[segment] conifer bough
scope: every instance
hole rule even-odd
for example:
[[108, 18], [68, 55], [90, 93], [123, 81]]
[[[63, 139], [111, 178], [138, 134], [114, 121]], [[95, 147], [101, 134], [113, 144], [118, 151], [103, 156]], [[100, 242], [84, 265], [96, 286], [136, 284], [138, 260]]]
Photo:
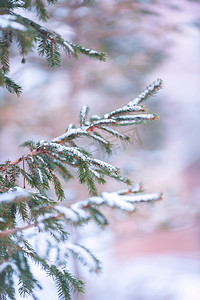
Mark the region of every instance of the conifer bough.
[[[24, 1], [10, 0], [0, 0], [0, 86], [5, 88], [10, 92], [19, 95], [23, 88], [20, 86], [7, 76], [10, 69], [10, 50], [12, 43], [17, 44], [19, 52], [22, 58], [20, 62], [25, 63], [27, 55], [36, 47], [39, 55], [41, 56], [45, 56], [49, 67], [54, 68], [61, 65], [61, 52], [62, 50], [69, 55], [75, 57], [77, 60], [80, 55], [84, 55], [94, 59], [97, 59], [101, 61], [105, 61], [106, 57], [105, 53], [93, 50], [72, 42], [65, 40], [56, 32], [48, 29], [33, 21], [15, 12], [18, 8], [22, 8], [26, 11], [35, 11], [38, 18], [43, 21], [47, 21], [49, 17], [46, 7], [46, 1], [40, 0], [28, 0]], [[54, 4], [58, 2], [57, 0], [48, 0], [47, 4]]]
[[[126, 105], [100, 117], [96, 115], [88, 118], [89, 108], [85, 105], [80, 112], [80, 126], [76, 128], [73, 123], [68, 126], [66, 132], [50, 141], [27, 141], [22, 146], [29, 148], [29, 152], [13, 162], [8, 161], [0, 165], [0, 299], [15, 299], [17, 292], [23, 297], [29, 294], [33, 299], [37, 299], [37, 289], [42, 288], [29, 266], [31, 262], [36, 264], [46, 272], [47, 276], [51, 277], [55, 283], [59, 299], [71, 299], [71, 292], [82, 293], [84, 285], [82, 281], [71, 274], [68, 269], [68, 260], [71, 253], [92, 271], [98, 273], [102, 267], [99, 261], [87, 248], [73, 243], [70, 239], [69, 230], [71, 226], [79, 226], [92, 220], [100, 226], [108, 225], [108, 221], [100, 209], [105, 206], [129, 212], [135, 211], [135, 203], [150, 201], [155, 201], [161, 199], [161, 193], [143, 194], [139, 184], [132, 184], [130, 180], [122, 176], [118, 168], [104, 161], [94, 158], [92, 154], [77, 145], [78, 140], [83, 136], [94, 140], [103, 146], [108, 155], [112, 153], [112, 145], [104, 133], [112, 135], [123, 140], [129, 140], [129, 137], [117, 131], [120, 126], [129, 126], [133, 124], [139, 124], [147, 120], [157, 119], [157, 115], [148, 113], [142, 103], [159, 90], [163, 82], [159, 79], [144, 90], [138, 97], [132, 100]], [[72, 179], [72, 169], [76, 170], [80, 183], [87, 185], [90, 195], [88, 199], [67, 204], [67, 202], [59, 203], [59, 201], [65, 200], [65, 194], [60, 180], [60, 176], [67, 181]], [[110, 177], [123, 183], [128, 187], [116, 192], [104, 192], [99, 195], [96, 187], [97, 183], [106, 183], [105, 177]], [[52, 185], [56, 196], [54, 201], [49, 195]], [[23, 182], [23, 187], [20, 187], [20, 182]], [[16, 291], [16, 280], [18, 285]], [[43, 241], [41, 249], [41, 240]]]
[[[121, 126], [129, 126], [142, 123], [145, 121], [157, 119], [157, 115], [148, 112], [142, 103], [156, 93], [162, 86], [162, 80], [158, 79], [144, 90], [140, 95], [124, 106], [102, 116], [94, 116], [88, 117], [89, 107], [84, 105], [80, 113], [80, 126], [70, 124], [62, 135], [49, 141], [26, 141], [22, 146], [30, 148], [28, 152], [13, 162], [8, 160], [0, 165], [0, 300], [15, 299], [18, 293], [22, 298], [28, 295], [37, 300], [37, 290], [43, 288], [32, 271], [31, 264], [35, 264], [46, 272], [46, 275], [52, 278], [57, 289], [58, 299], [71, 299], [71, 293], [83, 294], [84, 285], [83, 281], [71, 274], [68, 268], [68, 263], [71, 253], [91, 271], [98, 273], [102, 267], [99, 261], [87, 248], [72, 242], [69, 234], [71, 226], [79, 226], [92, 221], [103, 227], [109, 223], [102, 211], [103, 206], [119, 209], [128, 212], [135, 212], [135, 203], [150, 201], [155, 201], [161, 199], [161, 193], [143, 194], [140, 184], [132, 184], [130, 180], [122, 176], [119, 168], [96, 158], [84, 148], [78, 146], [79, 138], [84, 137], [94, 140], [102, 146], [108, 154], [112, 154], [112, 147], [107, 134], [123, 140], [129, 140], [129, 137], [117, 130]], [[76, 58], [81, 54], [101, 60], [105, 60], [105, 54], [79, 45], [63, 39], [60, 35], [41, 26], [37, 23], [23, 16], [16, 13], [17, 7], [26, 10], [35, 10], [39, 19], [45, 21], [49, 18], [44, 0], [0, 0], [0, 86], [7, 88], [9, 92], [20, 94], [21, 87], [8, 77], [10, 48], [13, 42], [17, 43], [23, 64], [28, 54], [36, 45], [39, 55], [46, 57], [49, 67], [55, 67], [61, 65], [61, 49]], [[76, 170], [80, 183], [87, 185], [90, 195], [88, 199], [71, 203], [66, 201], [60, 204], [66, 198], [61, 182], [61, 178], [67, 181], [73, 179], [74, 170]], [[125, 189], [115, 192], [104, 192], [99, 195], [97, 189], [97, 185], [106, 183], [106, 176], [125, 184]], [[55, 4], [57, 0], [47, 0], [47, 4]]]

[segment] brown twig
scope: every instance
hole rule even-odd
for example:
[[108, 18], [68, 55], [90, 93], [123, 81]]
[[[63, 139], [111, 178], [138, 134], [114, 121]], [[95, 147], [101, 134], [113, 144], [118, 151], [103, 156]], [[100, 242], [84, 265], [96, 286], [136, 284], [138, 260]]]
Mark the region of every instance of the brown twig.
[[[10, 229], [6, 229], [1, 231], [0, 233], [0, 237], [7, 236], [11, 234], [15, 234], [17, 232], [29, 229], [30, 228], [38, 226], [38, 222], [37, 221], [31, 224], [26, 225], [26, 226]], [[46, 219], [56, 220], [60, 219], [65, 216], [64, 215], [63, 213], [61, 214], [56, 215], [58, 216], [48, 218]], [[45, 219], [44, 220], [45, 222]]]

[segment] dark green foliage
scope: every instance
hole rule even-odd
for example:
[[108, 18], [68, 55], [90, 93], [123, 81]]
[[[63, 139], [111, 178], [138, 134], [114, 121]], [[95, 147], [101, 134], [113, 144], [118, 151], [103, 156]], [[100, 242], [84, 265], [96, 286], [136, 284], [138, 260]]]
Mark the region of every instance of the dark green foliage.
[[10, 93], [14, 93], [19, 96], [22, 90], [21, 86], [20, 86], [13, 81], [13, 80], [6, 76], [2, 74], [1, 70], [0, 73], [0, 83], [1, 87], [5, 87]]
[[[86, 149], [80, 147], [78, 142], [81, 137], [87, 138], [97, 142], [109, 156], [112, 152], [112, 145], [109, 141], [109, 134], [127, 142], [130, 138], [118, 131], [118, 127], [141, 123], [146, 120], [153, 120], [158, 118], [153, 114], [143, 114], [146, 110], [140, 104], [161, 89], [162, 81], [158, 79], [141, 94], [124, 106], [102, 116], [94, 116], [88, 117], [89, 110], [88, 106], [84, 106], [80, 113], [80, 127], [76, 128], [74, 124], [68, 125], [66, 132], [50, 141], [27, 141], [20, 146], [29, 148], [29, 153], [21, 157], [15, 162], [7, 161], [0, 165], [0, 300], [15, 299], [17, 291], [22, 298], [29, 296], [33, 299], [37, 299], [37, 290], [42, 288], [32, 271], [30, 264], [33, 263], [45, 271], [47, 276], [52, 278], [57, 288], [58, 299], [71, 299], [71, 293], [83, 294], [84, 284], [79, 278], [75, 278], [68, 270], [68, 261], [71, 253], [84, 265], [91, 271], [98, 273], [101, 268], [99, 260], [85, 247], [70, 242], [70, 226], [80, 226], [92, 221], [104, 228], [108, 223], [107, 219], [100, 210], [102, 206], [116, 208], [132, 213], [135, 209], [133, 202], [152, 201], [162, 198], [160, 194], [152, 194], [140, 195], [142, 188], [138, 185], [131, 186], [129, 178], [124, 178], [118, 168], [102, 160], [97, 159]], [[67, 54], [77, 58], [82, 54], [94, 59], [105, 60], [105, 54], [88, 49], [80, 45], [65, 40], [57, 33], [41, 26], [37, 23], [16, 13], [17, 8], [34, 11], [40, 20], [45, 21], [49, 18], [47, 5], [56, 3], [56, 0], [28, 0], [24, 1], [6, 0], [0, 0], [0, 16], [5, 22], [0, 24], [0, 60], [1, 64], [0, 77], [0, 86], [17, 95], [21, 94], [21, 87], [8, 77], [9, 67], [10, 49], [13, 42], [17, 45], [22, 63], [26, 62], [27, 55], [36, 47], [39, 55], [45, 57], [50, 68], [61, 66], [61, 51], [64, 50]], [[90, 194], [90, 198], [72, 203], [64, 202], [65, 196], [62, 181], [67, 181], [73, 178], [74, 169], [80, 182], [86, 185]], [[121, 182], [126, 185], [126, 189], [118, 192], [98, 194], [98, 184], [105, 184], [107, 176]], [[56, 256], [52, 262], [51, 255], [52, 251], [56, 251]], [[14, 279], [18, 281], [18, 289]], [[86, 3], [94, 1], [85, 0]], [[41, 243], [43, 248], [40, 252]], [[64, 201], [61, 206], [60, 201]]]
[[[76, 58], [76, 59], [81, 55], [85, 55], [92, 58], [105, 61], [106, 57], [104, 53], [92, 50], [80, 45], [63, 39], [59, 34], [44, 27], [35, 22], [16, 13], [15, 10], [20, 7], [28, 11], [32, 10], [40, 20], [45, 21], [49, 18], [46, 1], [40, 0], [32, 0], [21, 2], [23, 1], [2, 0], [0, 3], [0, 15], [3, 21], [0, 25], [0, 58], [2, 67], [0, 73], [0, 86], [6, 88], [10, 92], [19, 95], [21, 92], [22, 88], [11, 79], [5, 76], [9, 71], [9, 63], [10, 49], [12, 42], [17, 43], [18, 49], [21, 56], [21, 62], [25, 64], [27, 55], [36, 48], [40, 56], [45, 56], [48, 66], [52, 68], [59, 67], [61, 64], [61, 51], [63, 50], [68, 54]], [[56, 4], [57, 1], [48, 1], [48, 4]]]
[[43, 21], [47, 21], [48, 17], [48, 15], [44, 2], [40, 0], [34, 0], [32, 3], [33, 6], [35, 6], [37, 14], [37, 15], [39, 18], [40, 19]]
[[12, 31], [9, 29], [5, 29], [7, 30], [2, 30], [2, 32], [0, 42], [0, 51], [1, 61], [2, 69], [5, 75], [9, 70], [9, 53], [8, 51], [12, 42]]
[[[92, 220], [103, 228], [109, 223], [99, 208], [104, 205], [130, 212], [135, 210], [133, 203], [140, 201], [151, 201], [160, 199], [161, 194], [134, 195], [141, 192], [141, 187], [136, 185], [131, 188], [131, 183], [128, 178], [124, 178], [118, 168], [104, 161], [97, 159], [85, 149], [77, 145], [79, 138], [84, 137], [95, 141], [100, 144], [108, 154], [112, 154], [112, 145], [109, 141], [109, 134], [123, 140], [130, 140], [127, 136], [121, 133], [116, 129], [120, 126], [126, 126], [155, 118], [154, 114], [141, 114], [145, 108], [137, 105], [138, 98], [135, 98], [125, 106], [103, 116], [96, 116], [88, 117], [89, 108], [85, 106], [80, 113], [80, 128], [72, 124], [68, 126], [65, 133], [49, 142], [42, 141], [36, 142], [29, 140], [20, 146], [29, 148], [29, 153], [21, 157], [15, 162], [7, 161], [0, 165], [0, 278], [0, 295], [5, 299], [15, 299], [15, 291], [13, 276], [18, 277], [18, 292], [23, 297], [29, 294], [33, 299], [37, 299], [37, 289], [41, 287], [30, 270], [30, 259], [44, 270], [53, 280], [57, 288], [58, 299], [71, 299], [71, 292], [83, 293], [83, 283], [67, 271], [70, 251], [91, 271], [99, 272], [100, 264], [97, 258], [87, 249], [70, 242], [69, 225], [79, 226]], [[66, 205], [59, 206], [57, 201], [61, 201], [65, 199], [61, 178], [67, 181], [73, 178], [72, 169], [76, 170], [80, 183], [87, 185], [88, 190], [91, 197], [85, 200]], [[127, 190], [112, 193], [102, 193], [99, 197], [97, 185], [106, 183], [106, 176], [127, 184]], [[41, 255], [37, 248], [40, 242], [32, 241], [33, 237], [41, 237], [46, 244]], [[148, 88], [155, 93], [154, 88], [160, 89], [161, 80], [158, 80]], [[57, 257], [53, 264], [49, 259], [52, 250], [56, 251]], [[89, 255], [92, 266], [87, 260]], [[23, 189], [18, 186], [23, 182]], [[54, 197], [56, 201], [50, 198]]]

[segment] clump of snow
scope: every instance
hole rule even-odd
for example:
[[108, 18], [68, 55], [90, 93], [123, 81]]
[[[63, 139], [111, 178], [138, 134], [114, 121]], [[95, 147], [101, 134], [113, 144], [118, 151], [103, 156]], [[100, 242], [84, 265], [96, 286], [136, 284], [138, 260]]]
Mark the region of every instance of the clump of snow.
[[73, 218], [76, 216], [72, 214], [71, 210], [76, 213], [77, 213], [79, 218], [86, 219], [86, 220], [90, 218], [89, 214], [84, 210], [93, 205], [98, 206], [104, 204], [110, 207], [114, 207], [126, 211], [132, 212], [136, 209], [133, 203], [137, 202], [154, 201], [161, 199], [161, 194], [159, 193], [140, 194], [136, 195], [136, 192], [140, 191], [141, 187], [138, 183], [129, 190], [121, 190], [117, 192], [105, 192], [101, 193], [101, 196], [95, 196], [75, 203], [70, 206], [70, 209], [62, 206], [58, 206], [58, 210], [65, 215], [66, 219], [70, 219], [75, 222], [78, 220]]
[[75, 211], [71, 209], [64, 206], [56, 206], [55, 208], [59, 213], [64, 214], [64, 216], [67, 220], [71, 220], [73, 222], [78, 222], [79, 218], [79, 214]]
[[150, 193], [148, 194], [142, 194], [136, 195], [132, 195], [128, 196], [130, 195], [123, 196], [124, 200], [126, 201], [133, 202], [131, 203], [135, 202], [152, 201], [159, 200], [161, 198], [161, 194], [159, 193]]
[[68, 147], [58, 144], [54, 142], [51, 142], [47, 143], [43, 143], [42, 147], [43, 146], [45, 148], [51, 147], [55, 149], [55, 150], [59, 152], [63, 152], [63, 151], [68, 153], [69, 155], [76, 156], [80, 159], [86, 161], [87, 159], [88, 158], [79, 151], [79, 150], [74, 147]]
[[72, 47], [70, 42], [66, 41], [64, 41], [64, 44], [67, 49], [71, 52], [74, 53], [74, 51], [73, 47]]
[[12, 188], [7, 192], [4, 193], [0, 195], [0, 203], [5, 202], [10, 202], [14, 201], [18, 199], [22, 199], [24, 198], [26, 199], [29, 195], [29, 193], [25, 190], [22, 189], [22, 188], [15, 186], [17, 187]]
[[92, 50], [91, 51], [90, 49], [89, 54], [99, 54], [99, 52]]
[[53, 143], [57, 143], [62, 141], [68, 138], [72, 135], [84, 134], [88, 132], [87, 131], [79, 128], [75, 129], [73, 128], [68, 128], [68, 131], [62, 135], [53, 139], [52, 141]]
[[109, 170], [115, 172], [117, 171], [117, 168], [114, 166], [110, 164], [100, 160], [99, 159], [89, 158], [88, 160], [92, 163], [97, 165], [101, 167]]
[[3, 262], [0, 266], [0, 275], [2, 271], [3, 272], [6, 268], [10, 266], [18, 275], [20, 273], [17, 267], [14, 263], [10, 262]]
[[87, 220], [90, 217], [88, 213], [81, 208], [83, 207], [81, 201], [76, 203], [72, 205], [71, 204], [71, 209], [77, 213], [79, 217], [79, 218]]
[[10, 28], [17, 30], [26, 31], [26, 27], [20, 23], [16, 20], [16, 16], [8, 14], [3, 14], [5, 15], [1, 15], [0, 22], [0, 28], [8, 28], [12, 27]]
[[104, 192], [103, 191], [102, 196], [105, 200], [106, 204], [111, 207], [115, 207], [119, 208], [123, 210], [129, 211], [131, 212], [135, 210], [135, 209], [134, 205], [126, 201], [125, 201], [124, 197], [121, 196], [115, 192], [111, 193]]

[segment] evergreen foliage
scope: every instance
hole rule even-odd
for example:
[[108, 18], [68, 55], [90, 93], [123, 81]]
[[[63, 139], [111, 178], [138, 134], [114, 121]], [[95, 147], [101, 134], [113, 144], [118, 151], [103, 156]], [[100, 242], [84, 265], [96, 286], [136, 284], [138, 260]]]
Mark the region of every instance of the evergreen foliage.
[[[89, 108], [85, 105], [80, 113], [80, 128], [71, 123], [67, 128], [66, 132], [50, 141], [27, 141], [21, 146], [29, 148], [29, 152], [13, 162], [7, 161], [0, 165], [0, 180], [1, 184], [0, 197], [0, 234], [1, 286], [0, 295], [4, 295], [5, 299], [15, 299], [14, 275], [18, 277], [18, 291], [21, 296], [28, 294], [37, 299], [34, 293], [35, 288], [40, 288], [40, 284], [34, 277], [29, 266], [30, 260], [34, 261], [55, 281], [59, 299], [71, 299], [70, 292], [72, 288], [80, 294], [83, 290], [83, 282], [73, 277], [67, 269], [69, 253], [72, 252], [84, 265], [88, 266], [90, 271], [98, 272], [101, 264], [89, 250], [70, 242], [69, 229], [71, 225], [79, 226], [92, 220], [101, 226], [107, 225], [108, 221], [100, 210], [102, 206], [107, 206], [130, 212], [135, 210], [134, 202], [153, 201], [161, 198], [160, 193], [148, 194], [142, 194], [140, 184], [132, 185], [129, 179], [122, 176], [118, 168], [104, 161], [94, 158], [92, 154], [77, 145], [79, 138], [84, 137], [95, 140], [102, 145], [107, 153], [111, 154], [112, 146], [108, 139], [103, 136], [104, 131], [123, 140], [128, 140], [127, 136], [118, 131], [118, 127], [126, 125], [138, 124], [146, 120], [153, 120], [158, 117], [154, 114], [146, 113], [146, 109], [141, 103], [146, 99], [147, 89], [149, 97], [161, 87], [162, 81], [158, 79], [144, 91], [145, 95], [144, 99], [140, 100], [140, 105], [135, 105], [138, 100], [134, 99], [126, 105], [101, 117], [96, 115], [88, 117]], [[91, 197], [85, 200], [76, 202], [68, 205], [64, 203], [59, 205], [58, 201], [64, 200], [65, 196], [60, 179], [61, 177], [68, 181], [73, 177], [71, 172], [74, 167], [81, 184], [87, 185]], [[98, 196], [97, 183], [106, 183], [106, 176], [127, 184], [127, 189], [112, 193], [104, 192]], [[30, 245], [30, 235], [42, 238], [47, 242], [41, 253], [37, 249], [37, 243]], [[52, 200], [49, 196], [49, 190], [53, 186], [57, 201]], [[57, 251], [56, 259], [52, 264], [51, 251]], [[19, 187], [23, 181], [23, 188]]]
[[[69, 259], [71, 253], [91, 271], [98, 273], [102, 267], [99, 261], [87, 248], [73, 243], [70, 234], [70, 226], [80, 226], [92, 221], [103, 227], [107, 225], [108, 221], [102, 211], [102, 207], [110, 207], [129, 212], [135, 211], [135, 202], [155, 201], [161, 199], [161, 194], [157, 193], [149, 194], [143, 194], [140, 184], [134, 184], [122, 175], [119, 168], [99, 159], [78, 145], [79, 139], [83, 137], [94, 140], [104, 148], [108, 155], [112, 154], [112, 145], [109, 141], [108, 134], [117, 138], [128, 141], [129, 137], [119, 132], [119, 127], [140, 124], [146, 121], [157, 119], [155, 114], [148, 113], [143, 103], [157, 92], [162, 86], [162, 80], [158, 79], [144, 90], [141, 94], [122, 107], [101, 116], [95, 115], [89, 117], [89, 107], [85, 106], [80, 110], [80, 125], [70, 124], [63, 134], [49, 141], [27, 141], [21, 146], [28, 148], [28, 152], [13, 162], [8, 160], [0, 165], [0, 299], [15, 299], [17, 292], [22, 298], [28, 295], [37, 300], [37, 290], [42, 288], [40, 282], [36, 279], [30, 266], [33, 262], [46, 272], [47, 276], [52, 278], [57, 289], [58, 299], [71, 299], [71, 293], [82, 294], [84, 289], [84, 284], [81, 279], [74, 277], [69, 271]], [[16, 8], [21, 7], [26, 10], [35, 9], [38, 17], [44, 21], [49, 17], [43, 0], [25, 1], [3, 0], [0, 4], [0, 10], [1, 18], [0, 22], [1, 34], [0, 48], [1, 64], [0, 84], [12, 92], [20, 93], [21, 88], [5, 75], [9, 72], [9, 49], [13, 40], [17, 41], [18, 48], [24, 62], [26, 56], [37, 44], [39, 55], [45, 55], [48, 63], [52, 67], [60, 65], [60, 50], [63, 49], [68, 53], [76, 57], [81, 53], [104, 61], [105, 55], [64, 40], [57, 34], [44, 28], [32, 21], [15, 13]], [[81, 184], [86, 185], [90, 195], [88, 199], [71, 203], [63, 202], [65, 195], [61, 179], [67, 181], [73, 179], [72, 170], [76, 170], [77, 176]], [[125, 188], [116, 192], [98, 194], [97, 185], [105, 183], [108, 177], [123, 183]], [[47, 4], [55, 4], [55, 0], [48, 0]]]
[[57, 0], [48, 0], [47, 3], [43, 0], [0, 0], [0, 65], [1, 63], [0, 72], [0, 86], [5, 88], [10, 92], [19, 95], [23, 89], [11, 79], [7, 75], [10, 69], [10, 49], [13, 44], [17, 44], [22, 63], [25, 63], [27, 55], [35, 48], [40, 56], [45, 56], [48, 66], [54, 68], [61, 65], [61, 51], [63, 51], [69, 55], [78, 59], [80, 55], [84, 55], [94, 59], [97, 59], [101, 61], [105, 61], [106, 57], [105, 53], [104, 53], [90, 49], [78, 44], [65, 40], [56, 32], [48, 29], [33, 21], [15, 12], [20, 8], [26, 12], [33, 11], [38, 19], [43, 21], [47, 21], [49, 17], [46, 6], [58, 2]]

